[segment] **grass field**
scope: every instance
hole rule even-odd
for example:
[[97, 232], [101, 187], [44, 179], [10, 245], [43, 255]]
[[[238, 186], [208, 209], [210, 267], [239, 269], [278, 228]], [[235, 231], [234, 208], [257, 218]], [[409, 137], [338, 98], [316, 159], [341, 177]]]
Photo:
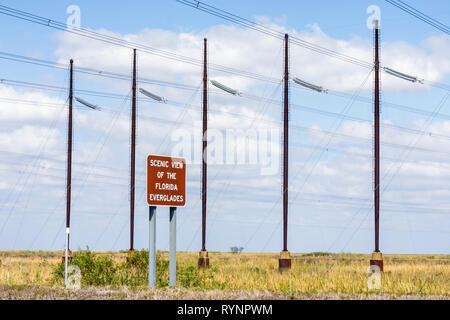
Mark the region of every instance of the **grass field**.
[[158, 289], [146, 289], [147, 273], [146, 255], [141, 255], [134, 265], [126, 263], [126, 253], [94, 253], [87, 257], [83, 256], [77, 260], [75, 252], [73, 260], [82, 265], [82, 290], [64, 290], [61, 274], [61, 262], [62, 252], [0, 252], [0, 299], [216, 299], [352, 299], [450, 299], [450, 255], [384, 255], [385, 270], [382, 276], [382, 285], [380, 290], [371, 290], [367, 289], [369, 255], [351, 254], [293, 254], [293, 269], [282, 273], [278, 271], [278, 254], [254, 254], [210, 253], [211, 267], [208, 271], [198, 271], [196, 266], [197, 260], [197, 253], [177, 253], [178, 273], [178, 288], [168, 288], [168, 254], [164, 252], [158, 254]]

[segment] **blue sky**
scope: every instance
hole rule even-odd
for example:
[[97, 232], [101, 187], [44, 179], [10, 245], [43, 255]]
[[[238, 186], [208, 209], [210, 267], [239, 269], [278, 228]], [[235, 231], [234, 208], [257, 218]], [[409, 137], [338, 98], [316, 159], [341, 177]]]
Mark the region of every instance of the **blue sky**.
[[[230, 1], [212, 1], [206, 2], [220, 8], [248, 18], [255, 16], [266, 16], [286, 20], [287, 27], [303, 28], [310, 24], [319, 23], [324, 31], [333, 36], [345, 38], [354, 35], [365, 36], [367, 32], [364, 16], [367, 7], [374, 4], [380, 7], [382, 13], [383, 27], [389, 29], [395, 29], [395, 33], [382, 35], [385, 40], [401, 39], [410, 42], [417, 43], [424, 37], [436, 33], [433, 27], [426, 25], [384, 1], [365, 1], [349, 0], [341, 2], [318, 2], [284, 1], [280, 3], [266, 0], [260, 1], [249, 0], [237, 3]], [[37, 2], [13, 1], [1, 1], [4, 5], [31, 12], [42, 13], [59, 21], [65, 21], [67, 16], [66, 9], [69, 5], [76, 4], [82, 7], [83, 24], [95, 29], [102, 28], [123, 33], [137, 32], [144, 28], [159, 28], [177, 31], [199, 30], [221, 22], [218, 18], [183, 6], [175, 1], [154, 1], [123, 3], [116, 2], [113, 6], [110, 1], [56, 1], [45, 0]], [[437, 20], [445, 22], [448, 18], [449, 11], [448, 4], [445, 0], [437, 0], [425, 6], [421, 1], [408, 1], [410, 5], [421, 10]], [[32, 29], [21, 23], [13, 24], [29, 34], [33, 34]]]
[[[292, 252], [329, 251], [371, 252], [373, 248], [371, 133], [373, 72], [291, 45], [291, 75], [329, 88], [330, 94], [320, 94], [291, 85], [290, 175], [291, 189], [289, 247]], [[419, 84], [412, 84], [382, 73], [382, 180], [381, 251], [388, 253], [448, 253], [450, 248], [449, 155], [445, 150], [450, 138], [450, 104], [446, 99], [437, 116], [428, 123], [429, 115], [446, 95], [448, 91]], [[10, 104], [2, 100], [0, 104], [0, 250], [24, 249], [61, 250], [64, 244], [65, 108], [43, 105]], [[381, 10], [382, 65], [440, 83], [450, 83], [449, 37], [383, 1], [308, 2], [296, 1], [209, 1], [209, 3], [249, 19], [266, 19], [272, 26], [323, 46], [338, 50], [366, 61], [372, 61], [372, 31], [366, 27], [368, 5], [378, 5]], [[205, 35], [209, 38], [210, 58], [213, 63], [267, 75], [281, 80], [281, 42], [258, 34], [172, 1], [119, 2], [101, 1], [0, 1], [5, 5], [63, 22], [67, 19], [66, 7], [75, 3], [81, 10], [81, 26], [201, 60], [201, 40]], [[84, 96], [104, 109], [96, 113], [77, 106], [75, 120], [72, 248], [88, 246], [95, 250], [122, 250], [128, 247], [129, 100]], [[226, 251], [231, 246], [244, 246], [246, 251], [281, 251], [280, 172], [272, 176], [260, 176], [260, 166], [211, 164], [209, 171], [208, 226], [207, 248], [212, 251]], [[160, 105], [146, 101], [139, 102], [136, 219], [136, 248], [145, 248], [147, 244], [147, 207], [145, 200], [145, 161], [147, 153], [169, 154], [176, 143], [170, 136], [174, 129], [184, 128], [191, 133], [199, 130], [201, 94], [146, 84], [139, 84], [177, 103]], [[9, 17], [1, 15], [0, 43], [4, 52], [66, 63], [72, 57], [79, 66], [126, 74], [131, 72], [131, 52]], [[219, 130], [247, 127], [258, 114], [263, 118], [254, 125], [262, 130], [271, 124], [281, 125], [281, 87], [211, 70], [209, 75], [249, 94], [240, 98], [210, 93], [211, 128]], [[200, 250], [200, 166], [193, 164], [188, 173], [188, 205], [179, 211], [179, 250], [194, 251]], [[138, 70], [142, 77], [197, 86], [201, 80], [201, 70], [140, 52]], [[0, 59], [0, 78], [67, 87], [67, 72]], [[2, 84], [0, 98], [65, 103], [66, 92], [48, 92]], [[76, 88], [128, 94], [131, 86], [128, 82], [76, 74]], [[420, 0], [407, 2], [447, 25], [450, 7], [447, 1], [434, 1], [426, 6]], [[168, 249], [168, 209], [162, 208], [158, 210], [158, 249]], [[250, 94], [280, 101], [279, 105], [247, 98]], [[356, 101], [349, 99], [367, 77], [366, 82]], [[335, 116], [349, 106], [342, 121]], [[186, 114], [180, 122], [177, 116], [186, 109]]]

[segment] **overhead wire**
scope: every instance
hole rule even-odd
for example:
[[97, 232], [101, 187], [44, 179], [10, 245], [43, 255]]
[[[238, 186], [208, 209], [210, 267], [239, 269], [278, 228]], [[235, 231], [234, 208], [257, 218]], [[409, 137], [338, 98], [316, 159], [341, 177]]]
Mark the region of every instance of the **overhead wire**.
[[[52, 131], [60, 117], [61, 112], [65, 109], [61, 108], [59, 114], [55, 117], [51, 123], [50, 127], [47, 131], [47, 135], [45, 137], [42, 141], [38, 149], [38, 155], [36, 159], [30, 163], [30, 170], [29, 170], [25, 180], [25, 187], [33, 173], [33, 170], [41, 160], [41, 158], [49, 140], [49, 138], [52, 133]], [[2, 234], [16, 206], [21, 195], [20, 192], [13, 204], [13, 205], [10, 209], [6, 219], [2, 226], [0, 230], [0, 235]], [[15, 186], [10, 188], [10, 191], [9, 195], [6, 199], [3, 208], [9, 203], [9, 199], [13, 192], [16, 188], [21, 178], [20, 178], [15, 181]], [[24, 170], [21, 176], [26, 174], [27, 170]]]
[[[259, 232], [261, 225], [262, 227], [262, 222], [271, 214], [280, 201], [282, 197], [283, 196], [279, 195], [278, 199], [273, 205], [270, 210], [268, 210], [261, 221], [261, 222], [255, 230], [247, 241], [245, 246], [247, 246], [253, 239], [257, 232]], [[353, 105], [354, 99], [354, 98], [349, 100], [344, 109], [342, 110], [341, 114], [346, 114], [348, 111], [351, 105]], [[354, 93], [353, 97], [357, 96], [357, 93], [362, 89], [373, 70], [371, 70], [365, 78], [358, 91]], [[282, 219], [277, 223], [275, 230], [278, 228], [281, 223]], [[301, 171], [299, 169], [295, 175], [294, 180], [295, 180], [297, 176]], [[275, 231], [270, 235], [270, 240], [273, 236]], [[312, 156], [313, 152], [311, 152], [310, 157]], [[338, 127], [336, 127], [335, 131], [337, 131]], [[298, 191], [296, 195], [297, 197], [298, 195]], [[332, 139], [330, 138], [329, 142]], [[338, 119], [337, 117], [336, 122]]]
[[[53, 23], [53, 21], [52, 20], [48, 20], [47, 23], [48, 25]], [[53, 89], [57, 90], [56, 87]], [[181, 2], [183, 1], [178, 1]], [[0, 7], [2, 7], [1, 5]], [[118, 96], [117, 97], [118, 99]]]
[[[261, 33], [281, 40], [284, 39], [284, 33], [241, 17], [226, 11], [199, 1], [179, 0], [175, 0], [184, 5], [191, 7], [209, 14], [234, 23]], [[349, 56], [331, 49], [318, 45], [295, 36], [290, 36], [290, 42], [294, 44], [321, 54], [325, 55], [366, 68], [372, 68], [373, 64], [354, 57]]]
[[[113, 127], [117, 121], [118, 117], [122, 112], [125, 105], [125, 103], [128, 99], [129, 93], [128, 94], [122, 103], [122, 107], [118, 112], [117, 110], [116, 116], [113, 120], [109, 128], [106, 133], [106, 137], [101, 146], [101, 147], [96, 156], [95, 161], [90, 164], [89, 169], [89, 173], [86, 175], [84, 180], [81, 185], [81, 189], [78, 190], [78, 193], [75, 194], [72, 201], [75, 207], [76, 201], [77, 200], [81, 193], [82, 188], [83, 188], [87, 181], [92, 171], [93, 163], [95, 163], [97, 160], [107, 140], [108, 139]], [[51, 213], [46, 220], [42, 227], [37, 234], [32, 243], [35, 243], [36, 241], [39, 237], [46, 225], [50, 219], [55, 213], [58, 207], [61, 205], [62, 201], [56, 205]], [[59, 230], [55, 238], [57, 238], [62, 229], [63, 228], [59, 228]], [[99, 137], [97, 144], [101, 143], [100, 142], [101, 137]]]
[[[207, 4], [203, 2], [194, 0], [175, 0], [179, 3], [204, 12], [228, 21], [242, 26], [272, 37], [282, 40], [284, 39], [284, 33], [264, 25], [241, 17], [232, 13]], [[290, 41], [291, 43], [315, 52], [325, 55], [362, 67], [370, 69], [373, 67], [373, 63], [356, 58], [342, 53], [335, 50], [329, 49], [305, 40], [293, 35], [290, 35]], [[450, 86], [445, 84], [441, 84], [431, 81], [426, 81], [432, 86], [446, 90], [450, 90]], [[385, 0], [389, 2], [394, 2], [390, 0]], [[447, 33], [449, 31], [443, 31]]]
[[427, 24], [437, 29], [438, 30], [450, 35], [450, 27], [442, 23], [419, 10], [418, 10], [404, 2], [400, 0], [385, 0], [385, 1], [407, 13]]
[[[299, 197], [295, 200], [302, 200], [302, 204], [311, 204], [328, 205], [333, 206], [334, 204], [344, 206], [359, 208], [355, 203], [368, 202], [370, 199], [351, 196], [342, 196], [326, 193], [302, 193], [303, 197]], [[389, 200], [385, 200], [383, 206], [384, 207], [390, 210], [398, 211], [402, 213], [405, 208], [411, 211], [416, 210], [416, 214], [443, 214], [448, 215], [450, 207], [444, 207], [440, 205], [439, 207], [423, 205], [425, 204]], [[104, 185], [113, 185], [122, 186], [126, 185], [126, 177], [118, 178], [117, 175], [112, 174], [108, 175], [104, 174], [93, 174], [90, 176], [96, 176], [109, 178], [112, 180], [104, 181], [94, 181], [93, 184]], [[247, 199], [240, 190], [248, 190], [249, 186], [248, 185], [232, 183], [231, 185], [235, 191], [233, 199]], [[55, 171], [53, 168], [52, 174], [44, 173], [36, 173], [36, 175], [46, 177], [57, 179], [64, 179], [64, 173], [55, 176]], [[257, 186], [252, 186], [253, 189], [260, 190], [267, 190], [266, 188]], [[140, 182], [144, 183], [146, 179], [139, 179]], [[125, 182], [119, 184], [117, 180]], [[115, 213], [109, 213], [110, 217]], [[82, 177], [77, 179], [82, 181]], [[191, 194], [196, 192], [187, 192]], [[194, 205], [191, 209], [195, 209]], [[440, 213], [437, 211], [443, 211]], [[433, 212], [428, 211], [433, 210]]]
[[[252, 129], [255, 124], [255, 122], [260, 120], [266, 112], [269, 104], [270, 99], [277, 93], [281, 86], [282, 82], [281, 80], [267, 99], [264, 96], [264, 94], [268, 88], [265, 86], [263, 93], [259, 99], [258, 104], [262, 105], [259, 112], [257, 114], [253, 119], [248, 129]], [[214, 206], [217, 202], [219, 195], [226, 191], [230, 185], [230, 178], [234, 173], [237, 166], [237, 161], [236, 161], [228, 175], [226, 184], [223, 184], [221, 191], [217, 195], [213, 202], [210, 206], [210, 210], [214, 208]], [[284, 45], [281, 45], [278, 52], [275, 60], [277, 61], [283, 49]], [[217, 215], [217, 211], [216, 214], [212, 217], [210, 227], [211, 228], [213, 227], [215, 219]], [[276, 62], [275, 62], [272, 68], [271, 75], [275, 72], [276, 68]], [[243, 96], [242, 92], [239, 96]]]
[[[295, 104], [298, 108], [308, 112], [317, 113], [333, 118], [339, 117], [340, 118], [354, 120], [362, 122], [370, 123], [370, 120], [330, 111], [324, 111], [318, 108], [317, 108]], [[332, 134], [339, 137], [347, 138], [354, 140], [368, 141], [368, 138], [335, 132], [331, 133], [330, 131], [295, 124], [291, 124], [291, 128], [305, 131], [316, 132], [327, 135]], [[241, 114], [223, 110], [211, 109], [210, 111], [229, 115], [234, 117], [247, 118], [253, 122], [258, 121], [275, 124], [277, 128], [281, 125], [281, 122], [269, 119], [261, 119], [261, 113], [260, 113], [253, 117]], [[117, 94], [87, 90], [76, 89], [74, 91], [90, 95], [122, 99], [127, 96]], [[422, 134], [421, 130], [414, 129], [392, 124], [381, 124], [381, 127], [390, 128], [415, 134]], [[35, 105], [39, 106], [42, 104], [38, 101], [14, 99], [9, 99], [0, 97], [0, 101], [4, 100], [8, 103], [23, 103], [29, 105]], [[445, 135], [433, 132], [425, 132], [429, 137], [445, 139], [450, 139], [450, 136]], [[446, 150], [436, 150], [425, 148], [414, 149], [429, 152], [447, 154]], [[8, 80], [4, 80], [6, 83], [21, 86], [27, 86], [24, 82]], [[177, 107], [183, 107], [182, 103], [172, 100], [168, 100], [167, 104]], [[391, 142], [384, 142], [386, 146], [403, 148], [404, 145]], [[32, 83], [30, 87], [35, 88], [41, 86], [46, 90], [49, 86], [47, 85], [43, 85]], [[275, 103], [278, 101], [267, 98], [260, 97], [260, 100], [264, 99], [265, 102]], [[43, 102], [43, 106], [53, 106], [58, 104]], [[189, 104], [186, 108], [195, 110], [199, 107], [191, 108], [194, 104]], [[138, 98], [138, 101], [144, 100], [146, 101], [150, 101], [150, 99], [146, 99]], [[143, 119], [148, 116], [142, 115]], [[353, 99], [358, 100], [358, 98], [353, 97]], [[104, 112], [109, 112], [106, 108]], [[54, 88], [54, 85], [49, 88]], [[438, 116], [438, 113], [433, 116]], [[265, 110], [267, 110], [267, 103]], [[65, 88], [59, 88], [62, 90]]]
[[[348, 240], [345, 244], [342, 250], [344, 250], [348, 245], [360, 228], [367, 218], [369, 213], [373, 208], [373, 204], [366, 213], [357, 228], [353, 232]], [[387, 188], [390, 184], [395, 176], [396, 176], [405, 162], [406, 156], [401, 162], [399, 167], [398, 167], [396, 172], [391, 176], [388, 182], [380, 192], [380, 197], [383, 195]], [[340, 233], [335, 241], [331, 244], [329, 251], [336, 241], [339, 240], [348, 226], [359, 213], [363, 209], [361, 207], [353, 214], [349, 220], [345, 229]], [[449, 96], [448, 92], [443, 98], [438, 105], [434, 110], [433, 113], [438, 113], [445, 103]], [[434, 118], [433, 116], [430, 116], [426, 124], [423, 127], [424, 131]], [[388, 175], [393, 167], [393, 164], [383, 176], [382, 179], [382, 182], [387, 175]], [[413, 144], [416, 144], [419, 140], [421, 136], [419, 136]]]
[[[44, 152], [47, 146], [50, 137], [60, 117], [66, 103], [67, 103], [67, 98], [64, 103], [55, 105], [58, 109], [58, 113], [52, 120], [49, 128], [43, 138], [38, 148], [38, 154], [36, 158], [26, 168], [30, 167], [28, 174], [25, 179], [26, 170], [22, 172], [20, 178], [16, 180], [14, 187], [10, 188], [10, 192], [7, 198], [6, 198], [4, 206], [8, 204], [10, 196], [11, 196], [14, 190], [16, 190], [17, 185], [21, 180], [23, 176], [25, 180], [24, 189], [27, 185], [35, 169], [41, 161]], [[19, 200], [22, 195], [23, 189], [17, 196], [15, 201], [10, 209], [6, 219], [2, 226], [0, 230], [0, 234], [2, 234], [10, 218], [16, 207]], [[27, 203], [28, 203], [32, 194], [28, 194], [28, 199]], [[14, 247], [16, 242], [17, 238], [14, 242]], [[20, 229], [22, 225], [20, 222]]]
[[[191, 105], [194, 98], [197, 94], [200, 87], [200, 83], [194, 92], [185, 104], [184, 108], [182, 112], [178, 117], [176, 121], [173, 123], [172, 128], [177, 128], [182, 120], [183, 120], [187, 112], [189, 106]], [[106, 231], [109, 227], [111, 225], [112, 221], [117, 215], [119, 211], [119, 209], [117, 209], [115, 213], [111, 219], [110, 220], [107, 226], [97, 239], [94, 246], [95, 247], [104, 235]], [[168, 137], [171, 130], [169, 130], [164, 137], [157, 148], [158, 152], [166, 141]], [[123, 231], [124, 227], [125, 226], [123, 226], [117, 238], [119, 238]], [[138, 199], [141, 198], [144, 192], [143, 190], [138, 198]], [[116, 243], [114, 243], [113, 246], [114, 247]]]
[[[202, 62], [200, 59], [196, 59], [178, 54], [165, 50], [155, 48], [139, 43], [129, 41], [112, 36], [93, 31], [89, 29], [79, 27], [67, 26], [67, 24], [26, 12], [2, 5], [0, 5], [0, 13], [9, 16], [66, 32], [115, 45], [132, 49], [136, 49], [142, 52], [168, 59], [193, 65], [198, 67], [202, 66]], [[263, 75], [210, 63], [209, 67], [215, 71], [238, 75], [256, 80], [272, 82], [279, 80], [277, 79], [271, 79]]]
[[[21, 56], [4, 52], [0, 52], [0, 59], [11, 59], [11, 57], [17, 57], [18, 60], [13, 60], [15, 61], [35, 64], [37, 60], [40, 61], [37, 65], [48, 67], [54, 67], [58, 69], [64, 69], [64, 65], [44, 60], [41, 60], [30, 57]], [[75, 67], [74, 71], [86, 74], [121, 80], [130, 81], [132, 76], [110, 72], [89, 68]], [[149, 84], [186, 90], [195, 90], [195, 86], [179, 83], [158, 80], [139, 77], [138, 81], [141, 83]], [[383, 105], [386, 107], [393, 108], [418, 114], [427, 115], [431, 114], [428, 111], [387, 101], [383, 101]], [[347, 98], [351, 98], [350, 94], [341, 91], [333, 90], [328, 90], [328, 93], [335, 96]], [[440, 83], [424, 80], [426, 82], [433, 86], [438, 87], [444, 90], [450, 91], [450, 86]], [[243, 93], [242, 96], [247, 99], [261, 101], [262, 97], [247, 93]], [[358, 101], [369, 103], [371, 104], [373, 100], [362, 97], [357, 97]], [[281, 103], [279, 100], [271, 99], [267, 99], [272, 104], [277, 106]], [[291, 107], [307, 109], [307, 107], [293, 103]], [[450, 119], [450, 115], [438, 114], [438, 117], [446, 119]], [[316, 110], [309, 108], [308, 110], [315, 112], [315, 111], [324, 113], [328, 112], [316, 108]], [[209, 90], [210, 93], [219, 94], [224, 94], [216, 90]], [[307, 90], [299, 86], [293, 86], [297, 89]], [[57, 90], [58, 88], [50, 88], [48, 90], [53, 89]], [[64, 88], [59, 88], [62, 90], [67, 90]], [[27, 83], [23, 83], [24, 87]]]

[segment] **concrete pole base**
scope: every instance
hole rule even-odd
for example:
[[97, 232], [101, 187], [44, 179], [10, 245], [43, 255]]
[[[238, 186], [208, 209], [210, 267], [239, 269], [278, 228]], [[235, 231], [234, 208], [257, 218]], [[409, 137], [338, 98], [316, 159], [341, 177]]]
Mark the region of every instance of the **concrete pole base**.
[[[68, 263], [71, 263], [72, 261], [72, 252], [70, 249], [68, 252]], [[65, 254], [63, 253], [62, 259], [62, 263], [65, 263]]]
[[208, 252], [206, 251], [201, 251], [199, 252], [198, 267], [200, 269], [205, 269], [209, 268], [209, 259]]
[[283, 251], [280, 253], [279, 264], [279, 270], [282, 271], [291, 269], [292, 261], [289, 251]]
[[383, 260], [382, 253], [380, 252], [373, 252], [372, 254], [372, 258], [370, 261], [370, 266], [378, 266], [380, 269], [380, 271], [383, 271]]
[[130, 258], [134, 251], [134, 249], [129, 249], [131, 250], [128, 250], [127, 256], [127, 260], [125, 261], [129, 262], [130, 260]]

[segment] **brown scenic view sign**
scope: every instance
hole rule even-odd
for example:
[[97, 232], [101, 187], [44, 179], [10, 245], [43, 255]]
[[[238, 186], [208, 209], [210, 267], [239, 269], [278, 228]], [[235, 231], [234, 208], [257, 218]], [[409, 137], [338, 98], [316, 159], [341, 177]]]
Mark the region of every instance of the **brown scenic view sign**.
[[173, 207], [184, 206], [186, 202], [186, 194], [185, 190], [186, 180], [186, 161], [181, 158], [175, 158], [163, 156], [149, 155], [147, 162], [147, 201], [150, 206], [169, 206]]

